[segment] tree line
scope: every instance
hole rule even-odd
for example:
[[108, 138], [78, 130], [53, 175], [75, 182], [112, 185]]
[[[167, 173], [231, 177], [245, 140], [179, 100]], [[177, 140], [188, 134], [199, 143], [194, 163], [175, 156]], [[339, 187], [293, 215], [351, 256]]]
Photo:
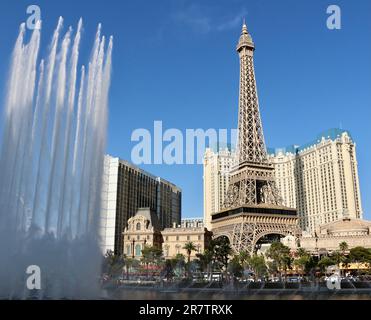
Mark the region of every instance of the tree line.
[[[360, 246], [350, 249], [346, 242], [339, 243], [339, 249], [320, 257], [311, 254], [303, 248], [292, 250], [279, 241], [273, 242], [264, 254], [260, 253], [249, 254], [246, 250], [234, 254], [227, 238], [221, 237], [210, 241], [203, 253], [198, 252], [193, 242], [187, 242], [183, 248], [187, 255], [179, 254], [170, 259], [165, 259], [162, 250], [155, 246], [145, 246], [139, 259], [123, 255], [119, 256], [107, 251], [103, 264], [103, 273], [111, 277], [120, 276], [130, 279], [130, 271], [135, 270], [140, 271], [148, 276], [155, 273], [163, 279], [171, 280], [175, 278], [192, 278], [199, 274], [203, 275], [201, 279], [211, 281], [216, 272], [221, 280], [248, 277], [254, 280], [263, 280], [269, 277], [277, 277], [281, 280], [285, 279], [288, 273], [295, 273], [312, 280], [319, 274], [325, 273], [329, 266], [336, 266], [344, 270], [352, 263], [358, 264], [358, 269], [371, 269], [371, 250]], [[196, 252], [196, 258], [191, 260], [192, 252]]]

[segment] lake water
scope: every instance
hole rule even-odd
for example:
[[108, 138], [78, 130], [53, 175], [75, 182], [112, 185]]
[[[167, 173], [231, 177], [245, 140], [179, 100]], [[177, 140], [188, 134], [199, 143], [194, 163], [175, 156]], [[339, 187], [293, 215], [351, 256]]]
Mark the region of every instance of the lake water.
[[181, 290], [177, 292], [162, 291], [153, 289], [118, 288], [112, 289], [104, 290], [102, 298], [104, 299], [121, 300], [371, 300], [371, 293], [366, 291], [360, 292], [350, 292], [347, 290], [342, 290], [334, 292], [300, 292], [296, 291], [290, 292], [279, 290], [276, 291], [272, 290], [261, 292], [242, 293], [232, 292], [220, 292], [201, 290]]

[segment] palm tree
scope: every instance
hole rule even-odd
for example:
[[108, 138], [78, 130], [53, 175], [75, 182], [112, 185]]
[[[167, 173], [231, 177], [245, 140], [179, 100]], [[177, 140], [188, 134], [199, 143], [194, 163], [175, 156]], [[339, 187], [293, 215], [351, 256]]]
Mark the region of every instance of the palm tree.
[[345, 255], [345, 251], [347, 251], [349, 247], [347, 243], [348, 242], [342, 241], [339, 245], [340, 250], [342, 251], [343, 255]]
[[192, 251], [197, 251], [197, 249], [193, 242], [189, 242], [185, 243], [185, 244], [183, 248], [184, 249], [187, 251], [188, 261], [188, 265], [190, 262], [190, 258]]
[[136, 260], [135, 259], [130, 257], [127, 257], [123, 260], [125, 261], [126, 271], [126, 278], [129, 279], [129, 271], [135, 263]]
[[312, 258], [308, 252], [303, 248], [298, 248], [296, 255], [297, 256], [293, 263], [294, 263], [294, 265], [298, 267], [298, 268], [302, 273], [302, 277], [312, 266]]
[[203, 254], [201, 253], [197, 253], [196, 255], [198, 259], [198, 263], [203, 273], [206, 269], [207, 275], [207, 277], [210, 281], [212, 278], [212, 268], [213, 252], [207, 248], [206, 248]]
[[255, 254], [249, 258], [248, 259], [248, 263], [249, 267], [253, 270], [254, 274], [254, 279], [260, 278], [260, 277], [265, 275], [267, 272], [267, 268], [265, 258], [263, 254], [259, 255]]
[[282, 242], [276, 241], [278, 242], [273, 242], [267, 251], [267, 252], [266, 256], [271, 259], [272, 259], [274, 264], [276, 265], [278, 270], [280, 274], [280, 278], [282, 281], [282, 272], [283, 270], [286, 278], [286, 273], [288, 268], [290, 268], [292, 259], [290, 255], [290, 248], [281, 243]]
[[249, 255], [248, 251], [244, 250], [245, 251], [241, 251], [238, 256], [239, 256], [240, 263], [245, 267], [248, 263], [248, 261], [250, 258], [250, 253]]
[[345, 264], [343, 263], [346, 262], [345, 252], [347, 251], [349, 247], [347, 243], [348, 242], [342, 241], [343, 242], [339, 243], [339, 248], [341, 252], [340, 258], [339, 267], [341, 270], [341, 266]]
[[187, 253], [188, 258], [187, 269], [187, 275], [189, 278], [190, 272], [190, 259], [192, 251], [197, 251], [197, 249], [193, 242], [188, 242], [184, 245], [183, 249], [185, 249]]
[[299, 258], [303, 257], [308, 255], [308, 253], [305, 249], [300, 247], [300, 249], [299, 247], [296, 253]]

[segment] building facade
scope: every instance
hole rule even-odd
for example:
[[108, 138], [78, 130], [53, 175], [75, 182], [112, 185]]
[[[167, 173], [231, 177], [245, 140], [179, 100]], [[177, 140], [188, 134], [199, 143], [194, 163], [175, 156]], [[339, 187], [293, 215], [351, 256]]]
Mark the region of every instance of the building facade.
[[207, 148], [204, 155], [203, 168], [203, 179], [204, 201], [204, 224], [207, 229], [211, 231], [211, 215], [221, 210], [223, 203], [224, 203], [229, 181], [229, 172], [236, 164], [236, 159], [235, 154], [230, 148], [226, 147], [221, 149], [215, 148]]
[[124, 253], [128, 256], [138, 259], [142, 256], [142, 249], [146, 246], [155, 246], [162, 249], [164, 258], [169, 259], [173, 258], [178, 254], [182, 254], [187, 258], [187, 251], [183, 248], [187, 242], [192, 242], [196, 248], [196, 251], [192, 251], [190, 258], [195, 259], [197, 253], [203, 253], [211, 240], [212, 234], [204, 227], [202, 218], [191, 218], [182, 220], [180, 224], [173, 223], [171, 228], [162, 229], [158, 219], [156, 213], [148, 208], [139, 208], [136, 214], [128, 220], [127, 226], [123, 232], [124, 243], [125, 249]]
[[124, 243], [124, 254], [129, 257], [136, 258], [140, 258], [142, 254], [142, 249], [146, 246], [154, 246], [160, 248], [162, 243], [161, 229], [159, 221], [157, 216], [155, 212], [149, 208], [139, 208], [137, 212], [133, 217], [129, 218], [126, 226], [123, 232]]
[[212, 233], [205, 228], [203, 224], [202, 219], [194, 219], [194, 221], [189, 221], [193, 219], [187, 219], [187, 221], [182, 221], [181, 225], [175, 225], [171, 228], [165, 228], [162, 232], [163, 241], [162, 246], [164, 257], [167, 259], [173, 258], [178, 254], [182, 254], [187, 258], [187, 252], [184, 248], [185, 244], [189, 242], [193, 243], [197, 251], [192, 251], [190, 257], [191, 260], [195, 259], [197, 253], [203, 253], [205, 249], [210, 242], [212, 237]]
[[291, 207], [297, 207], [301, 229], [313, 235], [318, 226], [324, 224], [339, 220], [345, 217], [362, 219], [362, 211], [356, 154], [356, 146], [349, 132], [341, 129], [330, 129], [318, 135], [316, 140], [302, 146], [292, 146], [275, 150], [269, 149], [270, 159], [275, 166], [276, 180], [285, 204]]
[[345, 218], [318, 226], [314, 235], [304, 235], [300, 240], [300, 245], [309, 252], [314, 255], [330, 254], [335, 251], [339, 251], [339, 244], [342, 242], [346, 242], [349, 250], [355, 247], [360, 246], [367, 248], [371, 248], [371, 222], [365, 220], [354, 218]]
[[179, 224], [181, 217], [181, 189], [175, 185], [161, 178], [154, 176], [147, 172], [124, 160], [105, 155], [103, 184], [102, 189], [102, 207], [100, 231], [101, 245], [102, 252], [104, 253], [108, 250], [112, 250], [117, 254], [122, 254], [124, 251], [124, 241], [122, 233], [126, 226], [129, 218], [133, 217], [139, 208], [149, 208], [156, 213], [161, 228], [171, 227], [174, 223]]

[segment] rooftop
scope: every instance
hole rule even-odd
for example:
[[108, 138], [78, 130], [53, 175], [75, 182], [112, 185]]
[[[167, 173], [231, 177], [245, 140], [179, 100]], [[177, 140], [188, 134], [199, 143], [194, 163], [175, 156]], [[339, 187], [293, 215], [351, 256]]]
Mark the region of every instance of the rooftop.
[[104, 156], [112, 160], [116, 161], [121, 164], [134, 170], [135, 170], [143, 175], [148, 177], [153, 180], [155, 180], [159, 182], [161, 182], [170, 186], [174, 189], [180, 192], [183, 190], [180, 187], [169, 181], [160, 177], [154, 175], [142, 169], [136, 165], [126, 160], [116, 157], [115, 157], [108, 154]]
[[371, 226], [371, 222], [366, 220], [350, 218], [345, 218], [340, 220], [321, 225], [319, 229], [326, 229], [331, 233], [339, 232], [344, 231], [342, 232], [363, 231], [368, 231]]
[[267, 148], [267, 150], [268, 154], [272, 155], [276, 155], [281, 152], [282, 153], [290, 153], [295, 154], [300, 152], [306, 149], [318, 144], [322, 139], [322, 138], [329, 139], [333, 141], [334, 141], [338, 138], [340, 138], [343, 133], [346, 133], [350, 138], [353, 141], [351, 134], [348, 130], [345, 130], [337, 128], [333, 128], [322, 132], [321, 133], [317, 135], [316, 139], [302, 145], [290, 145], [285, 147], [279, 148]]

